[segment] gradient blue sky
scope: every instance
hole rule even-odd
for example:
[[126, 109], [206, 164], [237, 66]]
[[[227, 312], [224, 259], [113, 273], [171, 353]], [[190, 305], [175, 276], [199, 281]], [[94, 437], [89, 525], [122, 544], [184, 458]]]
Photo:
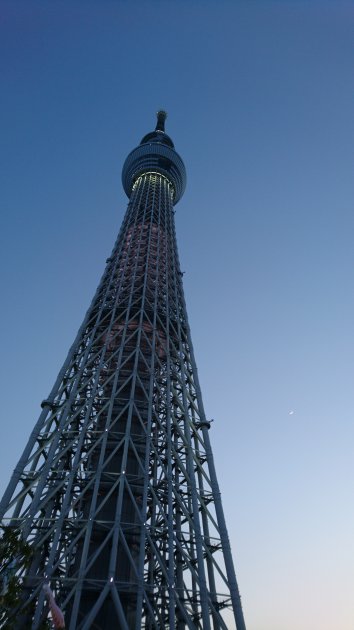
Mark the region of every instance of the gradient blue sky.
[[89, 304], [128, 203], [119, 180], [124, 157], [155, 124], [155, 112], [160, 106], [169, 110], [167, 128], [186, 164], [189, 185], [175, 215], [188, 309], [206, 409], [215, 420], [211, 435], [248, 630], [354, 630], [353, 384], [353, 283], [354, 3], [337, 0], [131, 1], [1, 1], [0, 8], [1, 122], [1, 333], [2, 435], [0, 455], [1, 492], [7, 482]]

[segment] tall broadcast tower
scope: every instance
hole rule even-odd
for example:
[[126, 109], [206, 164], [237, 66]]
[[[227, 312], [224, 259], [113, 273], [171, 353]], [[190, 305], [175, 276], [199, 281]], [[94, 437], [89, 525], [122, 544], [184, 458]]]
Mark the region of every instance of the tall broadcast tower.
[[0, 515], [4, 524], [12, 526], [32, 548], [29, 567], [13, 566], [22, 583], [20, 602], [12, 614], [15, 630], [39, 630], [49, 613], [43, 583], [49, 584], [65, 617], [66, 630], [227, 630], [245, 627], [209, 437], [210, 424], [204, 412], [186, 310], [174, 226], [174, 205], [183, 197], [186, 181], [185, 167], [165, 129], [165, 112], [159, 111], [156, 126], [127, 157], [122, 172], [123, 187], [130, 201], [122, 226], [93, 301], [48, 398], [42, 402], [42, 411], [2, 500]]

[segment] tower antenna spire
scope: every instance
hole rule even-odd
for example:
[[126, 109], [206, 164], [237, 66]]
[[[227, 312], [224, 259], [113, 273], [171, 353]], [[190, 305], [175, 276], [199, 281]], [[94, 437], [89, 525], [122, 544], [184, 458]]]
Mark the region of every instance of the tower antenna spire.
[[165, 132], [165, 123], [167, 116], [167, 112], [163, 110], [159, 110], [156, 115], [157, 115], [157, 123], [155, 129], [156, 131], [160, 131]]

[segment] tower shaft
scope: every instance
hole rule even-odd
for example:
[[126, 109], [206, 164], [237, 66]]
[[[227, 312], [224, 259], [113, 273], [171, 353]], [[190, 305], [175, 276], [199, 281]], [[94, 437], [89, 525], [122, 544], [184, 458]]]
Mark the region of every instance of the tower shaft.
[[64, 612], [68, 630], [110, 629], [135, 630], [168, 629], [245, 630], [243, 616], [209, 440], [209, 424], [204, 413], [186, 311], [175, 234], [173, 205], [183, 192], [185, 183], [184, 167], [164, 129], [164, 118], [160, 118], [157, 127], [127, 159], [122, 178], [130, 199], [120, 232], [95, 296], [50, 396], [42, 404], [43, 410], [1, 503], [1, 516], [27, 540], [33, 549], [30, 569], [17, 571], [23, 579], [23, 595], [17, 612], [17, 628], [39, 628], [47, 613], [42, 589], [43, 581], [49, 581]]

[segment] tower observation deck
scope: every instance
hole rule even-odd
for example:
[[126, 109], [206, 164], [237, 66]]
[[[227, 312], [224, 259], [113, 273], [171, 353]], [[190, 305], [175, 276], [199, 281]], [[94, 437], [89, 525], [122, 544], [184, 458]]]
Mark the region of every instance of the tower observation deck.
[[66, 630], [232, 630], [246, 630], [209, 438], [210, 423], [205, 416], [187, 316], [175, 233], [173, 209], [184, 193], [186, 182], [185, 167], [165, 129], [166, 112], [159, 111], [155, 127], [128, 156], [123, 167], [122, 182], [129, 201], [123, 223], [95, 295], [52, 390], [42, 404], [42, 411], [1, 502], [0, 516], [31, 548], [30, 563], [26, 566], [16, 557], [10, 568], [21, 581], [19, 604], [9, 613], [8, 623], [17, 630], [40, 629], [49, 612], [42, 585], [48, 582], [64, 615]]

